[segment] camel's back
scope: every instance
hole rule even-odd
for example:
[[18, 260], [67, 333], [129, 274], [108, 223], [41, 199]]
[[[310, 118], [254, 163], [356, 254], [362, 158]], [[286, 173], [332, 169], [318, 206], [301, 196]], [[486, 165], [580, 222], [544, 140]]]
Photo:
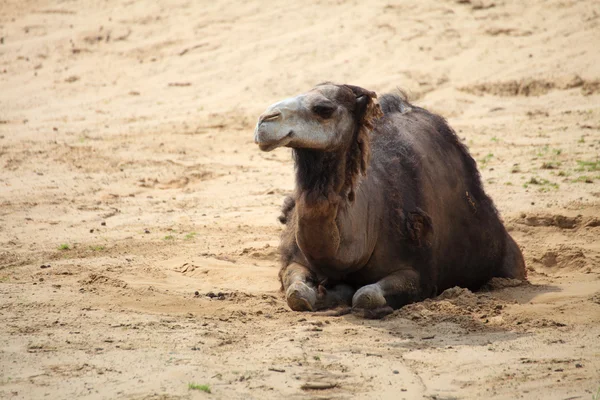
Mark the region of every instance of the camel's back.
[[[422, 108], [412, 105], [398, 95], [386, 94], [381, 97], [380, 104], [384, 114], [373, 132], [372, 141], [373, 163], [382, 165], [389, 171], [399, 167], [405, 170], [402, 174], [417, 180], [418, 190], [430, 189], [436, 191], [442, 198], [450, 199], [458, 196], [463, 199], [468, 191], [470, 199], [495, 214], [496, 210], [491, 200], [484, 192], [476, 163], [458, 137], [443, 118]], [[439, 190], [448, 190], [448, 193], [440, 193]]]
[[429, 254], [431, 258], [431, 278], [436, 281], [439, 289], [455, 285], [477, 287], [491, 277], [502, 259], [506, 233], [491, 199], [484, 193], [475, 162], [459, 139], [443, 118], [418, 107], [413, 106], [397, 95], [385, 95], [379, 100], [384, 114], [373, 132], [372, 141], [372, 164], [374, 174], [386, 181], [388, 198], [395, 193], [401, 193], [400, 206], [406, 213], [416, 208], [424, 210], [431, 218], [434, 232]]

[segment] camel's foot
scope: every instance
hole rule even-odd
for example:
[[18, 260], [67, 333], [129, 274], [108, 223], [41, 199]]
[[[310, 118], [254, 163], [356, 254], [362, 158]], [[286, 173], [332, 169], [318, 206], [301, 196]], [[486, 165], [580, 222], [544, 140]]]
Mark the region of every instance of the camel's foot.
[[286, 299], [289, 306], [293, 311], [314, 311], [317, 299], [317, 295], [316, 290], [310, 287], [305, 282], [296, 281], [289, 286], [286, 292]]

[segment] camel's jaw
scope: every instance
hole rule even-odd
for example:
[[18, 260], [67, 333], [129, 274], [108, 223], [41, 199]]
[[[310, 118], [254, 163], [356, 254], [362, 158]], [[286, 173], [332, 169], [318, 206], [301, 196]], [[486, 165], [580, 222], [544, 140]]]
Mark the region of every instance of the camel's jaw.
[[261, 132], [258, 128], [255, 132], [255, 143], [257, 143], [261, 151], [269, 152], [276, 148], [285, 146], [290, 143], [292, 139], [293, 131], [291, 131], [286, 135], [278, 139], [276, 138], [273, 140], [271, 136], [267, 133]]

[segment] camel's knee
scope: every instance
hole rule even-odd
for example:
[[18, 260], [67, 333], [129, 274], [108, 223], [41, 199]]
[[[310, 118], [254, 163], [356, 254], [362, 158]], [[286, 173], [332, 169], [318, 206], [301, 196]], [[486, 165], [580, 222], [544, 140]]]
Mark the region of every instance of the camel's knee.
[[527, 276], [524, 258], [520, 249], [515, 241], [509, 235], [506, 246], [506, 250], [500, 275], [501, 277], [524, 280]]
[[287, 291], [288, 287], [289, 287], [296, 282], [305, 282], [312, 281], [314, 277], [312, 272], [306, 267], [300, 264], [296, 263], [292, 263], [280, 269], [279, 276], [284, 291]]
[[384, 296], [384, 292], [378, 284], [370, 284], [372, 285], [367, 285], [357, 290], [353, 297], [352, 302], [352, 307], [356, 309], [373, 309], [385, 306], [386, 304], [386, 300]]
[[352, 300], [352, 312], [356, 315], [364, 318], [377, 319], [381, 318], [393, 312], [393, 308], [388, 305], [384, 293], [379, 284], [372, 284], [360, 288], [355, 294]]

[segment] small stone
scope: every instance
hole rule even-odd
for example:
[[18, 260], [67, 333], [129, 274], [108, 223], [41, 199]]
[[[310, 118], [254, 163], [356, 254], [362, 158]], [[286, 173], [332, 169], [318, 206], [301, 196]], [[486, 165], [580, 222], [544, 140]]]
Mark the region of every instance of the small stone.
[[399, 371], [397, 370], [393, 370], [393, 374], [399, 374]]

